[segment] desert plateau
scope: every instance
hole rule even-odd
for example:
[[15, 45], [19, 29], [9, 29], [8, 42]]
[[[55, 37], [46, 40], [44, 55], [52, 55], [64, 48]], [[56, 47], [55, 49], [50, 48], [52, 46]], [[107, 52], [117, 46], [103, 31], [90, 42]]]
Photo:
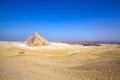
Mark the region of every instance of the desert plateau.
[[[120, 80], [120, 45], [118, 44], [100, 44], [100, 46], [85, 46], [81, 45], [64, 43], [60, 43], [50, 42], [49, 45], [41, 46], [40, 47], [36, 46], [28, 46], [22, 42], [15, 42], [5, 41], [1, 41], [0, 44], [0, 80]], [[24, 53], [19, 53], [22, 51]]]
[[120, 0], [0, 0], [0, 80], [120, 80]]

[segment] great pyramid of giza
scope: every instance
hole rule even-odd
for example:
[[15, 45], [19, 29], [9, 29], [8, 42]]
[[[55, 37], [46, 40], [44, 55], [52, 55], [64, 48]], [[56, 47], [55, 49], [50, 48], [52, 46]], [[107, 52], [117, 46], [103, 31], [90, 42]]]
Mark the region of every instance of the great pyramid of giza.
[[32, 46], [38, 46], [47, 45], [48, 43], [48, 41], [43, 37], [36, 32], [35, 31], [32, 35], [32, 36], [29, 37], [25, 42], [27, 45]]

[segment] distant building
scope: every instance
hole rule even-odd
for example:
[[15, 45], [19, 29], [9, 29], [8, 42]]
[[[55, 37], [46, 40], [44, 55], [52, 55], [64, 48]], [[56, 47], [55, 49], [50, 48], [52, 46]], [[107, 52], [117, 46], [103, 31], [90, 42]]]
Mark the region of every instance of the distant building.
[[38, 46], [47, 45], [48, 43], [48, 42], [44, 37], [40, 35], [36, 32], [35, 31], [32, 35], [32, 36], [29, 37], [25, 42], [27, 45], [32, 46]]

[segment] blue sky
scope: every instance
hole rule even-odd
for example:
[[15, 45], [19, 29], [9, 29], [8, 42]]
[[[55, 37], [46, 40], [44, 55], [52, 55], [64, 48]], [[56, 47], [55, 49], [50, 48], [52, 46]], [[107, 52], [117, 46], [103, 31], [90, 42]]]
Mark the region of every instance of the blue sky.
[[27, 39], [32, 33], [36, 31], [40, 34], [42, 35], [50, 41], [82, 41], [87, 40], [102, 41], [106, 40], [113, 41], [120, 40], [120, 1], [118, 0], [0, 0], [0, 40], [21, 40], [23, 41]]

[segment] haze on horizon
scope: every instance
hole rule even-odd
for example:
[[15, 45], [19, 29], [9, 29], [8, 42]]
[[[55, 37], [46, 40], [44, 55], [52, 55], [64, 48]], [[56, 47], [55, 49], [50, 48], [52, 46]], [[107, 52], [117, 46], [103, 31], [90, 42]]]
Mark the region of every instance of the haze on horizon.
[[118, 0], [39, 0], [41, 1], [35, 0], [29, 0], [31, 1], [25, 0], [0, 0], [0, 40], [26, 40], [32, 33], [36, 31], [42, 35], [47, 39], [51, 41], [71, 41], [69, 40], [76, 41], [88, 40], [101, 41], [107, 40], [110, 41], [119, 41], [120, 39], [120, 1]]

